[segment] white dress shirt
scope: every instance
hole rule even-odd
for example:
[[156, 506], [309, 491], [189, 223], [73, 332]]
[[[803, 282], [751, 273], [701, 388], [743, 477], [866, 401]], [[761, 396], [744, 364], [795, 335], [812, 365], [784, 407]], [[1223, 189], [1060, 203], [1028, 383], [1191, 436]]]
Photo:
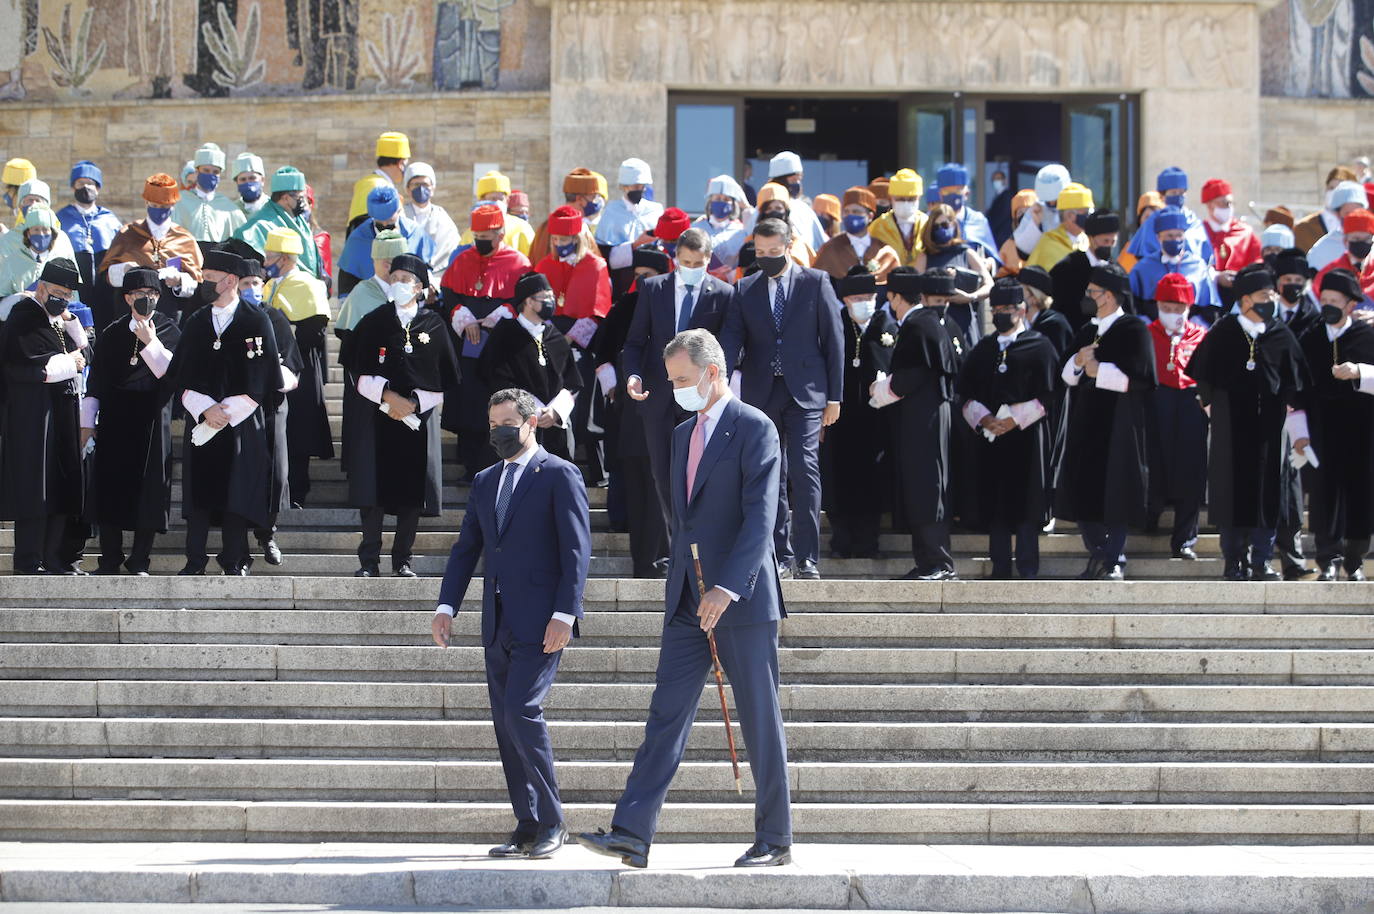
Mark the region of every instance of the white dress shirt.
[[[1099, 362], [1096, 386], [1100, 389], [1123, 393], [1128, 390], [1129, 379], [1117, 366], [1109, 362]], [[1074, 356], [1070, 356], [1061, 373], [1061, 377], [1068, 386], [1077, 386], [1085, 370], [1073, 363]], [[1104, 318], [1093, 318], [1092, 323], [1096, 325], [1099, 337], [1104, 336], [1111, 326], [1126, 313], [1119, 307]]]
[[[181, 400], [189, 415], [198, 419], [210, 408], [217, 405], [223, 406], [229, 417], [229, 425], [235, 427], [240, 424], [258, 408], [258, 403], [250, 397], [242, 394], [231, 396], [218, 403], [211, 397], [201, 392], [187, 389], [182, 392]], [[232, 322], [238, 306], [238, 300], [235, 299], [223, 307], [213, 305], [211, 313], [212, 325], [218, 338]]]
[[[1046, 415], [1046, 410], [1038, 399], [1008, 405], [1011, 419], [1021, 428], [1026, 428]], [[982, 418], [992, 414], [986, 405], [976, 400], [967, 400], [962, 410], [965, 419], [971, 428], [978, 430]], [[1005, 351], [1028, 327], [1024, 319], [1012, 332], [996, 336], [1000, 352]]]
[[[386, 378], [375, 375], [364, 375], [359, 377], [356, 388], [360, 395], [375, 403], [382, 404], [387, 385]], [[418, 404], [417, 413], [425, 413], [443, 402], [444, 393], [417, 389], [414, 393]], [[397, 317], [403, 327], [408, 327], [418, 314], [418, 305], [411, 304], [405, 307], [395, 305]]]

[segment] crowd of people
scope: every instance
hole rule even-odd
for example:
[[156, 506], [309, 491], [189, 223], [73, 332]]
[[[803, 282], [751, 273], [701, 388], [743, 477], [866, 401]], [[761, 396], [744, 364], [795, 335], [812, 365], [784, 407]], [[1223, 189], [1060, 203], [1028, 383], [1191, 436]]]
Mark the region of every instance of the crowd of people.
[[[278, 515], [309, 503], [311, 460], [335, 456], [325, 396], [328, 333], [337, 335], [344, 379], [342, 453], [349, 503], [360, 511], [359, 576], [381, 575], [384, 518], [396, 518], [390, 572], [409, 577], [419, 519], [440, 514], [444, 481], [467, 484], [503, 453], [487, 413], [491, 392], [519, 388], [535, 397], [539, 444], [580, 467], [588, 486], [606, 486], [611, 529], [628, 531], [635, 576], [665, 574], [673, 507], [670, 440], [705, 394], [668, 378], [662, 352], [679, 331], [702, 328], [719, 340], [737, 396], [772, 419], [783, 453], [773, 537], [780, 576], [819, 579], [824, 557], [877, 557], [882, 516], [911, 535], [912, 580], [953, 579], [952, 528], [987, 532], [993, 578], [1037, 577], [1041, 532], [1073, 521], [1089, 556], [1081, 578], [1122, 579], [1128, 531], [1167, 529], [1173, 557], [1194, 561], [1202, 508], [1220, 534], [1226, 579], [1360, 579], [1374, 521], [1374, 184], [1364, 162], [1331, 170], [1322, 207], [1298, 220], [1284, 206], [1268, 210], [1258, 231], [1238, 216], [1233, 188], [1221, 177], [1203, 182], [1195, 210], [1186, 172], [1167, 167], [1130, 214], [1095, 208], [1094, 193], [1057, 164], [1042, 168], [1030, 188], [1003, 187], [984, 213], [972, 208], [968, 168], [947, 163], [929, 181], [909, 167], [836, 195], [806, 196], [802, 159], [780, 151], [758, 189], [721, 174], [708, 182], [697, 217], [654, 201], [652, 166], [636, 157], [622, 162], [613, 182], [585, 167], [564, 176], [560, 204], [542, 219], [503, 173], [484, 174], [457, 220], [435, 201], [437, 169], [413, 158], [407, 135], [388, 131], [375, 142], [376, 170], [356, 181], [344, 232], [325, 232], [305, 173], [204, 143], [179, 173], [148, 176], [141, 194], [147, 209], [126, 222], [101, 204], [103, 172], [90, 160], [72, 165], [61, 200], [23, 157], [6, 162], [0, 258], [0, 364], [4, 365], [0, 438], [0, 517], [15, 522], [14, 572], [79, 574], [89, 538], [99, 538], [98, 574], [148, 573], [154, 541], [171, 523], [174, 415], [185, 416], [181, 484], [187, 575], [206, 573], [208, 529], [221, 528], [220, 570], [247, 575], [256, 553], [279, 564]], [[443, 461], [440, 430], [456, 434], [459, 469]], [[1302, 551], [1305, 518], [1316, 540], [1315, 570]]]

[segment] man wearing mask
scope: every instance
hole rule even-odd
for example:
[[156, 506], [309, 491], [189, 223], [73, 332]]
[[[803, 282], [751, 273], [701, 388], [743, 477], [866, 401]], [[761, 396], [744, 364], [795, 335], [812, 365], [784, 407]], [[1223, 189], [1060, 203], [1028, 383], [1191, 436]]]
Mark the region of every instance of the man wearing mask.
[[[770, 219], [783, 222], [790, 227], [793, 236], [788, 248], [788, 257], [799, 266], [810, 267], [815, 257], [815, 251], [804, 238], [804, 234], [793, 219], [794, 208], [785, 187], [777, 183], [771, 182], [764, 185], [757, 194], [757, 208], [754, 214], [755, 223]], [[754, 237], [751, 232], [740, 251], [754, 250]]]
[[1374, 327], [1350, 316], [1365, 297], [1357, 277], [1349, 270], [1335, 269], [1323, 276], [1320, 293], [1322, 325], [1308, 329], [1300, 340], [1313, 384], [1299, 398], [1300, 409], [1289, 413], [1287, 429], [1300, 462], [1312, 466], [1309, 513], [1317, 550], [1318, 581], [1336, 581], [1343, 566], [1348, 580], [1365, 581], [1362, 564], [1374, 532], [1374, 480], [1369, 469], [1374, 459], [1374, 395], [1374, 343]]
[[1250, 227], [1235, 217], [1234, 194], [1229, 181], [1213, 178], [1204, 183], [1200, 197], [1207, 212], [1203, 223], [1215, 255], [1214, 267], [1222, 305], [1229, 306], [1235, 299], [1231, 286], [1237, 272], [1244, 267], [1261, 262], [1262, 250], [1259, 239]]
[[1281, 466], [1287, 462], [1283, 438], [1286, 416], [1310, 382], [1301, 348], [1288, 327], [1274, 318], [1277, 306], [1273, 274], [1261, 263], [1240, 269], [1232, 285], [1241, 311], [1222, 317], [1198, 347], [1186, 371], [1198, 382], [1198, 398], [1210, 415], [1212, 430], [1208, 462], [1208, 520], [1219, 528], [1227, 580], [1279, 581], [1283, 576], [1268, 564], [1274, 550], [1281, 495]]
[[395, 576], [413, 577], [412, 551], [420, 517], [438, 517], [442, 510], [442, 458], [437, 410], [444, 400], [444, 391], [456, 389], [459, 380], [456, 356], [443, 318], [437, 310], [420, 306], [416, 294], [429, 286], [428, 265], [419, 257], [403, 253], [392, 258], [389, 280], [391, 304], [373, 310], [359, 322], [351, 335], [344, 364], [358, 394], [371, 406], [370, 417], [349, 423], [345, 451], [349, 472], [349, 503], [359, 509], [362, 532], [358, 553], [360, 577], [379, 577], [384, 517], [389, 513], [397, 518], [390, 565]]
[[196, 184], [191, 193], [182, 195], [173, 210], [173, 220], [187, 229], [199, 243], [219, 243], [227, 240], [246, 220], [245, 214], [235, 201], [218, 193], [217, 189], [226, 163], [225, 153], [215, 143], [206, 143], [196, 150], [194, 161], [196, 165]]
[[1056, 207], [1060, 222], [1059, 226], [1042, 234], [1026, 264], [1050, 271], [1069, 254], [1089, 250], [1089, 240], [1086, 223], [1094, 209], [1092, 191], [1079, 183], [1069, 183], [1059, 194]]
[[378, 136], [375, 146], [376, 166], [373, 172], [362, 177], [355, 183], [349, 209], [349, 233], [358, 224], [364, 221], [362, 217], [367, 214], [369, 195], [379, 188], [390, 187], [394, 193], [404, 178], [405, 170], [411, 156], [410, 142], [406, 134], [398, 132], [385, 132]]
[[912, 266], [922, 249], [920, 240], [927, 218], [920, 206], [920, 199], [924, 191], [922, 177], [912, 169], [900, 169], [890, 179], [888, 185], [891, 203], [891, 211], [874, 219], [869, 228], [870, 234], [886, 244], [896, 252], [902, 266]]
[[1174, 521], [1170, 539], [1171, 554], [1175, 559], [1196, 560], [1199, 519], [1207, 478], [1203, 470], [1206, 461], [1208, 418], [1198, 400], [1197, 381], [1187, 372], [1194, 352], [1207, 333], [1198, 323], [1188, 320], [1188, 313], [1195, 300], [1195, 291], [1187, 279], [1177, 274], [1165, 274], [1152, 294], [1157, 304], [1158, 316], [1149, 326], [1158, 385], [1151, 393], [1148, 429], [1150, 495], [1147, 530], [1154, 531], [1166, 505], [1172, 505]]
[[[584, 222], [592, 228], [593, 242], [595, 228], [599, 223], [605, 204], [604, 178], [586, 168], [580, 167], [572, 170], [563, 180], [562, 187], [565, 204], [583, 214]], [[546, 220], [539, 225], [527, 255], [532, 263], [537, 263], [549, 253], [550, 247], [548, 226]]]
[[1363, 207], [1367, 202], [1353, 193], [1353, 187], [1337, 193], [1342, 184], [1351, 184], [1357, 187], [1363, 187], [1355, 179], [1355, 173], [1345, 166], [1337, 166], [1329, 171], [1325, 183], [1325, 195], [1323, 208], [1299, 219], [1291, 225], [1294, 231], [1296, 246], [1307, 252], [1324, 236], [1341, 228], [1341, 207], [1354, 202]]
[[441, 274], [449, 266], [455, 251], [460, 246], [460, 234], [454, 221], [443, 207], [432, 201], [436, 185], [435, 172], [429, 164], [422, 162], [411, 162], [406, 168], [404, 175], [405, 197], [403, 214], [430, 239], [431, 253], [428, 261], [432, 272]]
[[54, 259], [74, 260], [70, 243], [58, 227], [57, 219], [51, 209], [44, 202], [29, 206], [16, 231], [8, 234], [0, 243], [0, 298], [29, 290], [38, 279], [44, 265]]
[[103, 183], [103, 173], [93, 162], [82, 160], [72, 167], [69, 183], [72, 189], [74, 202], [57, 211], [56, 216], [61, 227], [71, 241], [84, 286], [90, 291], [94, 288], [96, 267], [103, 259], [106, 251], [122, 227], [122, 220], [98, 202]]
[[5, 374], [6, 392], [0, 416], [0, 518], [14, 522], [14, 574], [81, 574], [67, 554], [67, 524], [82, 514], [84, 493], [79, 427], [80, 414], [79, 377], [86, 365], [87, 336], [70, 309], [81, 278], [73, 260], [55, 259], [45, 264], [32, 296], [24, 296], [13, 306], [0, 331], [0, 363]]
[[[1203, 264], [1210, 264], [1215, 253], [1201, 219], [1186, 206], [1188, 183], [1188, 177], [1182, 169], [1173, 166], [1163, 169], [1157, 179], [1157, 191], [1162, 197], [1164, 208], [1143, 219], [1139, 229], [1118, 260], [1124, 268], [1133, 273], [1136, 264], [1158, 253], [1160, 249], [1159, 236], [1161, 230], [1155, 221], [1165, 214], [1181, 215], [1184, 247]], [[1159, 280], [1157, 275], [1151, 277], [1147, 289]]]
[[[1374, 299], [1374, 258], [1370, 255], [1374, 247], [1374, 214], [1366, 209], [1355, 209], [1344, 216], [1342, 223], [1342, 237], [1345, 252], [1320, 269], [1313, 283], [1319, 288], [1325, 275], [1334, 269], [1345, 269], [1357, 276], [1366, 299]], [[1310, 252], [1307, 261], [1312, 265], [1312, 257]], [[1361, 307], [1369, 308], [1367, 303]]]
[[456, 337], [462, 386], [447, 402], [443, 417], [443, 429], [457, 433], [459, 452], [469, 482], [479, 471], [493, 464], [497, 458], [489, 446], [486, 407], [491, 391], [485, 385], [478, 370], [478, 361], [491, 330], [499, 321], [514, 317], [515, 285], [531, 269], [527, 257], [505, 243], [507, 218], [495, 204], [485, 203], [471, 211], [469, 228], [474, 244], [460, 252], [444, 274], [442, 282], [443, 310]]
[[878, 378], [869, 386], [870, 405], [886, 412], [894, 485], [894, 519], [909, 530], [914, 567], [903, 577], [907, 580], [943, 581], [957, 578], [950, 547], [951, 498], [950, 436], [952, 403], [959, 358], [952, 335], [945, 327], [941, 317], [955, 286], [952, 271], [937, 271], [923, 276], [910, 267], [898, 267], [889, 276], [887, 287], [888, 305], [898, 327], [888, 378]]
[[21, 158], [12, 158], [5, 163], [3, 171], [4, 205], [10, 214], [3, 221], [18, 224], [20, 216], [20, 187], [26, 183], [37, 178], [36, 168], [29, 160]]
[[956, 163], [946, 163], [937, 171], [937, 183], [941, 202], [953, 209], [961, 226], [961, 233], [968, 243], [993, 261], [999, 263], [997, 246], [987, 219], [984, 214], [968, 206], [970, 188], [968, 168]]
[[1344, 221], [1351, 213], [1368, 208], [1368, 198], [1363, 186], [1352, 182], [1343, 182], [1328, 196], [1335, 215], [1335, 226], [1312, 245], [1307, 255], [1309, 263], [1314, 270], [1321, 270], [1341, 257], [1346, 251], [1347, 247], [1344, 229]]
[[825, 511], [831, 526], [830, 555], [836, 558], [876, 558], [879, 553], [879, 521], [890, 493], [879, 481], [887, 476], [887, 422], [879, 410], [869, 405], [869, 388], [880, 375], [888, 375], [899, 328], [887, 310], [877, 310], [875, 277], [863, 265], [855, 265], [837, 284], [837, 294], [844, 305], [844, 399], [840, 418], [827, 432], [820, 449]]
[[[1284, 457], [1280, 466], [1280, 500], [1277, 525], [1276, 547], [1285, 580], [1298, 580], [1307, 575], [1303, 542], [1303, 528], [1305, 524], [1304, 485], [1310, 486], [1310, 477], [1314, 470], [1297, 467], [1291, 438], [1286, 426], [1283, 437]], [[1285, 325], [1299, 341], [1312, 326], [1321, 326], [1320, 309], [1310, 285], [1311, 272], [1304, 252], [1292, 245], [1272, 258], [1272, 268], [1276, 274], [1279, 293], [1277, 320]]]
[[[146, 218], [128, 223], [115, 237], [98, 267], [98, 272], [112, 289], [121, 288], [125, 271], [136, 266], [157, 270], [164, 289], [158, 303], [158, 310], [174, 317], [184, 309], [188, 313], [200, 306], [192, 297], [201, 278], [202, 255], [198, 244], [187, 230], [172, 220], [170, 212], [181, 195], [171, 175], [157, 174], [149, 177], [145, 183], [142, 196], [146, 206]], [[107, 295], [96, 300], [95, 326], [105, 326], [116, 317], [109, 309], [114, 303]]]
[[1294, 233], [1290, 227], [1280, 224], [1273, 224], [1265, 227], [1260, 236], [1262, 260], [1273, 268], [1273, 260], [1281, 251], [1295, 247]]
[[899, 264], [898, 255], [892, 248], [870, 234], [869, 229], [875, 215], [876, 200], [867, 187], [855, 186], [845, 191], [841, 215], [842, 233], [827, 241], [818, 253], [813, 266], [837, 280], [844, 278], [853, 266], [864, 266], [866, 271], [875, 275], [878, 282], [885, 283], [887, 274]]
[[813, 251], [818, 250], [829, 239], [808, 198], [803, 193], [803, 165], [800, 157], [795, 152], [785, 151], [777, 154], [770, 160], [768, 181], [778, 185], [786, 191], [790, 209], [790, 221]]
[[[729, 366], [738, 366], [741, 372], [741, 392], [744, 402], [758, 407], [773, 420], [784, 448], [774, 543], [781, 571], [803, 579], [819, 579], [820, 501], [819, 443], [822, 428], [832, 425], [840, 416], [843, 391], [843, 337], [839, 306], [829, 277], [820, 271], [791, 264], [787, 256], [792, 228], [779, 220], [766, 219], [755, 226], [755, 243], [760, 273], [742, 280], [727, 312], [720, 339]], [[794, 516], [789, 512], [789, 478]]]
[[1038, 534], [1049, 518], [1049, 496], [1054, 482], [1050, 476], [1053, 434], [1046, 420], [1051, 399], [1057, 387], [1058, 354], [1052, 342], [1027, 326], [1023, 289], [1015, 278], [999, 279], [989, 295], [995, 333], [979, 340], [959, 370], [955, 388], [963, 402], [962, 417], [976, 434], [974, 442], [972, 475], [976, 483], [961, 514], [977, 528], [988, 530], [993, 580], [1012, 578], [1014, 535], [1016, 572], [1023, 578], [1038, 578], [1039, 564]]
[[538, 409], [531, 394], [511, 388], [495, 393], [489, 401], [490, 439], [502, 462], [482, 472], [475, 482], [460, 533], [447, 564], [431, 631], [437, 646], [449, 646], [454, 615], [460, 607], [480, 559], [485, 565], [480, 629], [492, 716], [516, 826], [504, 843], [488, 851], [495, 858], [547, 859], [557, 853], [568, 838], [543, 708], [565, 648], [577, 634], [591, 551], [590, 517], [584, 484], [576, 467], [538, 447], [536, 433]]
[[269, 200], [264, 193], [265, 167], [261, 158], [250, 152], [243, 152], [235, 158], [232, 168], [239, 205], [245, 214], [245, 218], [250, 218], [260, 210]]
[[1064, 456], [1056, 492], [1056, 518], [1077, 522], [1090, 559], [1080, 579], [1123, 580], [1127, 529], [1144, 525], [1148, 495], [1146, 419], [1150, 394], [1156, 386], [1155, 360], [1149, 328], [1128, 313], [1130, 281], [1121, 267], [1111, 263], [1094, 269], [1081, 306], [1095, 318], [1079, 330], [1074, 340], [1075, 354], [1066, 361], [1060, 377], [1072, 388]]
[[[302, 250], [298, 262], [299, 268], [319, 278], [324, 279], [322, 264], [312, 228], [304, 216], [307, 210], [306, 176], [297, 169], [290, 165], [279, 168], [272, 176], [270, 187], [271, 200], [234, 232], [234, 237], [245, 241], [260, 253], [266, 252], [266, 239], [274, 229], [283, 228], [293, 231], [301, 238]], [[341, 287], [340, 294], [346, 294]]]
[[1081, 213], [1075, 214], [1075, 221], [1081, 219], [1082, 237], [1086, 239], [1086, 245], [1069, 253], [1053, 267], [1047, 269], [1053, 284], [1052, 294], [1058, 311], [1075, 331], [1090, 319], [1079, 306], [1093, 270], [1113, 260], [1113, 254], [1119, 238], [1120, 218], [1115, 212], [1095, 211], [1083, 218]]
[[1156, 313], [1152, 295], [1161, 278], [1170, 273], [1181, 275], [1193, 285], [1195, 302], [1192, 313], [1208, 325], [1214, 322], [1222, 307], [1211, 267], [1187, 245], [1187, 215], [1179, 209], [1165, 209], [1151, 220], [1152, 227], [1158, 234], [1159, 247], [1154, 252], [1143, 257], [1130, 272], [1130, 290], [1136, 298], [1140, 314], [1153, 319]]
[[[99, 333], [92, 357], [85, 395], [81, 404], [81, 444], [94, 437], [100, 456], [94, 463], [91, 516], [99, 528], [100, 558], [95, 574], [118, 575], [122, 566], [132, 575], [147, 576], [155, 536], [169, 527], [172, 473], [171, 390], [165, 378], [181, 333], [175, 321], [155, 308], [162, 288], [156, 271], [139, 267], [125, 272], [121, 297], [127, 309]], [[123, 539], [125, 531], [133, 531], [132, 547], [126, 558]]]
[[1014, 244], [1018, 256], [1024, 261], [1034, 250], [1042, 235], [1058, 227], [1059, 219], [1056, 206], [1060, 193], [1072, 182], [1067, 168], [1060, 163], [1052, 163], [1042, 167], [1037, 173], [1031, 194], [1032, 202], [1014, 219], [1010, 241]]
[[705, 211], [694, 223], [694, 227], [702, 229], [712, 239], [710, 271], [714, 275], [722, 278], [731, 277], [738, 266], [739, 253], [747, 234], [744, 229], [743, 217], [748, 213], [748, 204], [743, 190], [733, 177], [723, 174], [712, 178], [708, 184]]
[[[530, 220], [530, 203], [528, 195], [525, 191], [517, 189], [512, 191], [509, 197], [507, 211], [508, 215], [524, 222], [528, 225]], [[530, 240], [533, 238], [533, 230], [531, 226]]]
[[[509, 211], [513, 196], [510, 179], [500, 172], [491, 171], [478, 178], [476, 206], [489, 204], [497, 207], [503, 213], [503, 234], [502, 239], [504, 246], [527, 256], [535, 236], [535, 231], [526, 218], [521, 218]], [[465, 230], [457, 244], [461, 249], [473, 244], [473, 233]], [[526, 195], [524, 212], [528, 215], [528, 199]], [[487, 421], [483, 417], [483, 429]], [[444, 269], [450, 261], [445, 260]]]
[[621, 163], [618, 178], [621, 197], [607, 203], [595, 231], [596, 243], [606, 249], [626, 244], [637, 246], [654, 241], [651, 233], [664, 209], [663, 205], [644, 198], [645, 187], [653, 182], [648, 163], [638, 158], [630, 158]]
[[429, 263], [432, 259], [433, 241], [418, 226], [401, 212], [401, 203], [394, 188], [380, 185], [370, 193], [367, 201], [369, 221], [356, 224], [347, 239], [339, 261], [339, 289], [341, 294], [348, 294], [357, 283], [371, 275], [372, 267], [370, 253], [371, 242], [379, 232], [394, 229], [407, 241], [407, 253], [414, 254]]

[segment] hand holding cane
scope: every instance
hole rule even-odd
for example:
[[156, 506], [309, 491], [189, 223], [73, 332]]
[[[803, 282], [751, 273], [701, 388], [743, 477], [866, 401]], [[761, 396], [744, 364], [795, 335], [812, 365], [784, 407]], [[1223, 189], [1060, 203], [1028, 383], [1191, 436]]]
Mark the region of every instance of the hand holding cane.
[[[707, 636], [726, 734], [737, 794], [742, 794], [741, 777], [737, 753], [726, 696], [722, 670], [718, 655], [714, 631], [707, 631]], [[699, 597], [704, 598], [707, 592], [700, 561], [698, 545], [693, 543], [690, 548], [696, 575]]]

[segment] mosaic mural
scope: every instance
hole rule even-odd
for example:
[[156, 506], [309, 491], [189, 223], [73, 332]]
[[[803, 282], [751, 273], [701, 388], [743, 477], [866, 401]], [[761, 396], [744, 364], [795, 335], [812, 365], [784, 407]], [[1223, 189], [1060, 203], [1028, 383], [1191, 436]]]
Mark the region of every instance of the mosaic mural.
[[1374, 0], [1280, 0], [1261, 17], [1262, 94], [1273, 96], [1327, 98], [1374, 98]]

